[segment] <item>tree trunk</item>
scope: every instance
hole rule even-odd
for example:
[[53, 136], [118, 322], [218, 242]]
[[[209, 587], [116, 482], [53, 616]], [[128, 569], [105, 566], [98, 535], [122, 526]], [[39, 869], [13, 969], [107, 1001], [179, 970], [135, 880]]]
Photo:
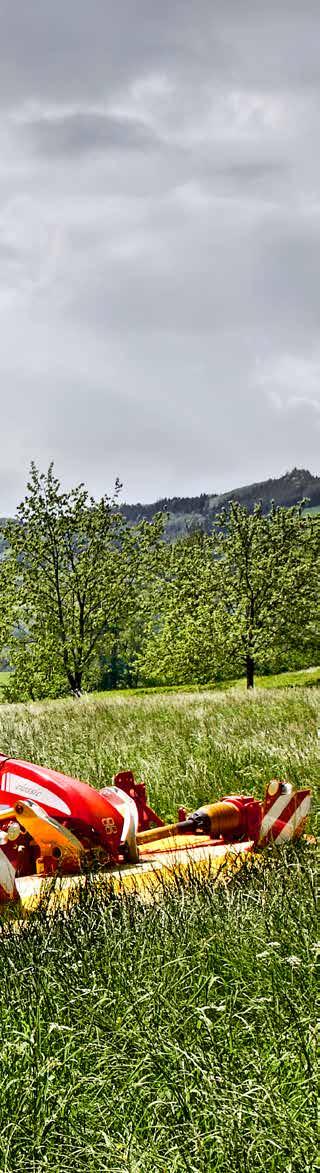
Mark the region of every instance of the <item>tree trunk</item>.
[[68, 677], [71, 690], [72, 694], [74, 698], [78, 698], [81, 696], [82, 688], [82, 676], [83, 674], [81, 670], [76, 670], [74, 674], [72, 673], [68, 673]]
[[118, 646], [116, 641], [113, 646], [111, 651], [110, 662], [110, 688], [113, 690], [117, 688], [118, 682], [119, 667], [118, 662]]
[[247, 689], [252, 689], [254, 686], [254, 661], [252, 657], [248, 654], [246, 658], [246, 675]]

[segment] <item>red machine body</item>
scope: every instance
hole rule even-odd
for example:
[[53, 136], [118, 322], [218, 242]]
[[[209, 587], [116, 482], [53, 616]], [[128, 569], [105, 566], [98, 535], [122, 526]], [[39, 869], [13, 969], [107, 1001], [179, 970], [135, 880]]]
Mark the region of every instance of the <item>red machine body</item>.
[[[138, 814], [138, 832], [147, 830], [152, 826], [163, 826], [163, 821], [160, 817], [148, 804], [147, 799], [146, 786], [144, 782], [138, 783], [136, 782], [132, 771], [122, 771], [113, 777], [113, 784], [134, 801]], [[107, 795], [112, 802], [113, 790], [111, 787], [101, 790], [101, 795]]]
[[13, 807], [21, 799], [38, 803], [50, 817], [56, 818], [76, 833], [81, 832], [90, 836], [94, 844], [96, 835], [99, 843], [104, 846], [112, 858], [117, 858], [123, 827], [123, 817], [116, 805], [88, 784], [63, 775], [56, 771], [33, 765], [21, 760], [3, 758], [0, 762], [0, 802]]
[[0, 755], [0, 903], [16, 897], [15, 880], [27, 875], [73, 874], [82, 870], [113, 866], [126, 862], [137, 863], [139, 856], [136, 844], [136, 833], [163, 822], [147, 803], [144, 783], [136, 783], [130, 770], [120, 773], [113, 779], [116, 784], [99, 791], [86, 783], [50, 769]]
[[259, 837], [261, 824], [262, 810], [262, 805], [260, 801], [251, 796], [229, 795], [222, 801], [237, 810], [239, 818], [239, 824], [234, 836], [237, 840], [243, 837], [253, 840], [257, 844]]

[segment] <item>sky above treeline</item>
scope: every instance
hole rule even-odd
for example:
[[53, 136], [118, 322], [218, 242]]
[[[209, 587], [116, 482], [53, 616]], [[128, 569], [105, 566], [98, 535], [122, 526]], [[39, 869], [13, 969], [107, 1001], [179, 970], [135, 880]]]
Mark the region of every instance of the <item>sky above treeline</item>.
[[224, 490], [304, 465], [319, 474], [320, 422], [320, 200], [319, 196], [320, 0], [89, 0], [0, 0], [0, 297], [1, 421], [0, 514], [12, 512], [23, 493], [31, 459], [44, 470], [51, 459], [66, 486], [84, 479], [93, 495], [111, 491], [117, 475], [123, 483], [123, 498], [129, 501]]

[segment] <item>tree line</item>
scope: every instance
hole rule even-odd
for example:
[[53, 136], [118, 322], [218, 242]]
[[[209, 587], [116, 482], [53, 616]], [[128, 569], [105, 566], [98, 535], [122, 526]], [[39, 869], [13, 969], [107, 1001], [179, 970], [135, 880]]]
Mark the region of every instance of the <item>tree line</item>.
[[0, 639], [13, 671], [8, 677], [7, 697], [22, 700], [82, 693], [83, 689], [151, 684], [200, 684], [246, 675], [248, 689], [253, 687], [255, 672], [269, 672], [318, 662], [320, 638], [320, 518], [305, 515], [304, 502], [287, 508], [273, 504], [266, 515], [258, 502], [251, 513], [245, 505], [233, 501], [215, 520], [211, 533], [192, 532], [170, 543], [163, 540], [165, 516], [161, 514], [132, 526], [120, 511], [118, 482], [112, 496], [94, 500], [83, 484], [64, 492], [52, 466], [43, 474], [32, 464], [25, 497], [18, 507], [16, 518], [2, 526], [5, 546], [0, 569]]

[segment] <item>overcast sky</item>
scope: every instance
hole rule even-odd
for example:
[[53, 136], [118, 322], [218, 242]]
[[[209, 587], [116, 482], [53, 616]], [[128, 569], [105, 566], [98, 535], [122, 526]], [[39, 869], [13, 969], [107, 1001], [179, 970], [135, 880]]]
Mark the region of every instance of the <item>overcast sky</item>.
[[166, 495], [216, 491], [286, 471], [296, 464], [320, 473], [320, 303], [319, 0], [94, 0], [0, 0], [0, 310], [1, 416], [0, 514], [13, 511], [23, 491], [31, 458], [44, 470], [52, 458], [65, 484], [84, 479], [94, 494], [111, 490], [116, 475], [123, 481], [125, 499], [148, 501]]

